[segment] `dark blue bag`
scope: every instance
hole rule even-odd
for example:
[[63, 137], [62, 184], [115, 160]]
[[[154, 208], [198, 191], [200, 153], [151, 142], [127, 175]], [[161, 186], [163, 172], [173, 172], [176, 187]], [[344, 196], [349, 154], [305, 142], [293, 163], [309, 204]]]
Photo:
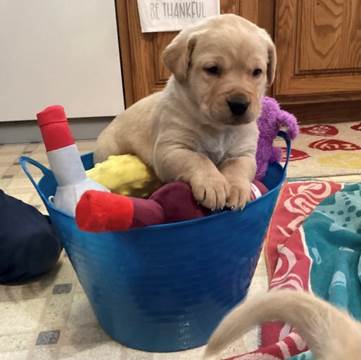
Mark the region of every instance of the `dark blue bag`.
[[22, 282], [44, 273], [51, 269], [56, 263], [59, 257], [61, 250], [61, 245], [54, 233], [47, 217], [42, 214], [34, 207], [6, 194], [0, 189], [0, 284]]

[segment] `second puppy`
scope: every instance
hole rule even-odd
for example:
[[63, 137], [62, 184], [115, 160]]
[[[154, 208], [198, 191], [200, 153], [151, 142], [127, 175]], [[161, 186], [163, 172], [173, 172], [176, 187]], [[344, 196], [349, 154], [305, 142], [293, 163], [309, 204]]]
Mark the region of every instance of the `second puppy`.
[[268, 321], [282, 321], [294, 326], [310, 348], [316, 360], [359, 360], [361, 355], [361, 324], [353, 319], [345, 312], [320, 299], [309, 293], [293, 290], [276, 290], [247, 300], [229, 313], [220, 324], [209, 340], [205, 353], [205, 359], [221, 359], [220, 352], [227, 346], [258, 324]]

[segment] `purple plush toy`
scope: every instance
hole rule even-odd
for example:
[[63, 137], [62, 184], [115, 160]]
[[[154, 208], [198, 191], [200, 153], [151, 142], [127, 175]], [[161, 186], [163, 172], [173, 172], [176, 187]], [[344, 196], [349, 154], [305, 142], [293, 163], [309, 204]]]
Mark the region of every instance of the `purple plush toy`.
[[281, 109], [279, 105], [275, 99], [268, 97], [264, 97], [262, 103], [262, 111], [260, 116], [258, 119], [258, 125], [260, 133], [259, 136], [256, 157], [257, 166], [256, 179], [258, 180], [262, 180], [267, 170], [268, 164], [281, 160], [281, 148], [272, 146], [279, 130], [284, 129], [292, 140], [297, 136], [299, 130], [296, 117], [295, 116]]

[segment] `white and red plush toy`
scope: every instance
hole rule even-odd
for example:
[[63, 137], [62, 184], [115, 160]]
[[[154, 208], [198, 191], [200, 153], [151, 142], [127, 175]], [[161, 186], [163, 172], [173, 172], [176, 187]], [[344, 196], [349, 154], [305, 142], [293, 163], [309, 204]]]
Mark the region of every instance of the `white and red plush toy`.
[[81, 160], [80, 155], [70, 130], [65, 112], [63, 106], [55, 105], [47, 108], [37, 114], [37, 122], [40, 129], [47, 153], [49, 164], [57, 181], [58, 185], [53, 201], [55, 206], [67, 213], [74, 215], [76, 205], [82, 194], [86, 191], [91, 189], [95, 189], [108, 192], [109, 190], [87, 177]]

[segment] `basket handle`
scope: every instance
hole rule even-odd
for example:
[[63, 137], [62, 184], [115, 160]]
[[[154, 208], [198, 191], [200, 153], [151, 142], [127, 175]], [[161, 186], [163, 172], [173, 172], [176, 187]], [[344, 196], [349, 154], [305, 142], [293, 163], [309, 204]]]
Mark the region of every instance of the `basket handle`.
[[39, 195], [45, 203], [48, 203], [48, 200], [44, 194], [41, 190], [31, 173], [27, 165], [31, 165], [39, 169], [43, 174], [44, 175], [52, 175], [52, 172], [46, 167], [37, 161], [29, 157], [25, 156], [21, 156], [19, 160], [19, 163], [22, 169], [33, 185], [37, 191]]
[[291, 152], [291, 141], [290, 137], [287, 132], [283, 131], [279, 131], [277, 135], [277, 136], [281, 138], [285, 141], [286, 145], [286, 160], [283, 166], [283, 171], [286, 171], [290, 158]]

